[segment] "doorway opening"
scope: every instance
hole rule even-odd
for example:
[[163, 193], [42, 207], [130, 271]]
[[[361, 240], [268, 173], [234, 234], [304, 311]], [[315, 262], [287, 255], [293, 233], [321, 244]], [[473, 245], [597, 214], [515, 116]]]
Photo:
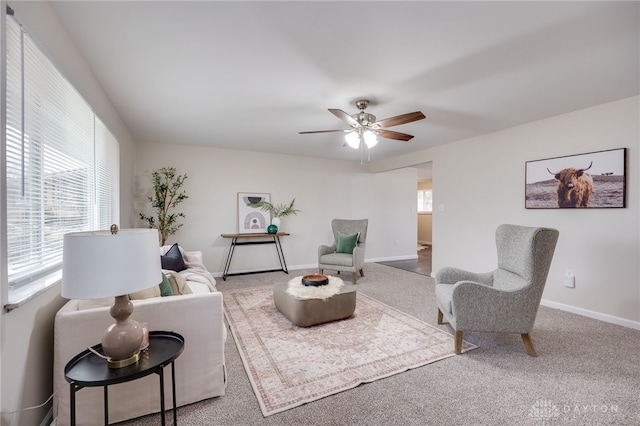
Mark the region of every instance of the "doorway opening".
[[417, 171], [417, 207], [416, 211], [417, 219], [417, 234], [416, 236], [417, 258], [402, 260], [377, 262], [381, 264], [429, 276], [432, 276], [432, 254], [433, 250], [432, 237], [432, 203], [428, 203], [430, 196], [425, 194], [418, 194], [422, 191], [433, 191], [433, 183], [432, 162], [425, 163], [413, 166]]

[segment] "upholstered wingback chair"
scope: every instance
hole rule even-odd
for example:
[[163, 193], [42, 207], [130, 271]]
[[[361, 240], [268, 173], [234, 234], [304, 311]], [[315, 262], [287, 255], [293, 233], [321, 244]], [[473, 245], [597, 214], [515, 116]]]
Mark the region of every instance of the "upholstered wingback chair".
[[[356, 284], [358, 271], [363, 278], [364, 276], [364, 266], [365, 246], [368, 224], [368, 219], [353, 220], [337, 219], [332, 219], [332, 226], [334, 241], [331, 246], [323, 245], [319, 246], [318, 251], [318, 266], [320, 274], [323, 274], [324, 269], [334, 270], [338, 272], [352, 272], [352, 283]], [[349, 240], [351, 240], [352, 252], [349, 249]], [[357, 233], [357, 238], [352, 236]]]
[[499, 226], [496, 231], [496, 238], [498, 265], [494, 271], [485, 273], [474, 273], [447, 266], [436, 273], [436, 301], [438, 308], [438, 324], [442, 324], [444, 316], [455, 331], [455, 354], [461, 354], [463, 332], [469, 331], [480, 332], [500, 332], [521, 334], [527, 353], [533, 357], [537, 356], [530, 337], [559, 234], [555, 229], [504, 224]]

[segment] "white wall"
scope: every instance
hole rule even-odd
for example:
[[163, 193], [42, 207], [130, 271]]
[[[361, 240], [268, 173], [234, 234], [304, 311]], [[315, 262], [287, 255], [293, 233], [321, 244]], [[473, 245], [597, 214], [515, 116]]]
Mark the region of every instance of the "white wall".
[[[52, 394], [52, 369], [53, 327], [54, 315], [66, 300], [60, 297], [59, 286], [55, 286], [24, 305], [8, 313], [4, 311], [0, 314], [0, 408], [2, 412], [0, 425], [35, 425], [40, 423], [51, 406], [51, 403], [42, 408], [13, 414], [9, 412], [41, 404]], [[130, 218], [132, 213], [133, 164], [134, 160], [133, 141], [131, 136], [77, 49], [47, 2], [10, 2], [11, 6], [27, 28], [35, 37], [61, 71], [94, 109], [95, 112], [120, 142], [121, 180], [121, 218]], [[6, 289], [6, 278], [3, 274], [1, 286]], [[121, 226], [126, 227], [131, 225], [122, 219]], [[6, 2], [2, 1], [1, 7], [4, 14]], [[6, 302], [6, 290], [2, 302]]]
[[[300, 214], [283, 218], [279, 229], [292, 235], [281, 238], [287, 265], [292, 269], [317, 267], [317, 250], [319, 245], [331, 243], [333, 239], [330, 226], [331, 219], [336, 217], [350, 219], [369, 218], [369, 228], [366, 249], [367, 261], [407, 258], [415, 255], [415, 190], [416, 170], [405, 170], [376, 174], [369, 173], [359, 163], [209, 148], [187, 145], [140, 143], [137, 148], [135, 212], [152, 213], [147, 198], [150, 194], [152, 172], [162, 167], [175, 167], [178, 173], [188, 175], [184, 188], [189, 198], [179, 205], [177, 211], [185, 213], [184, 225], [175, 236], [170, 237], [168, 244], [177, 242], [187, 250], [202, 250], [206, 267], [215, 275], [220, 277], [231, 240], [221, 238], [220, 234], [237, 232], [237, 192], [270, 193], [272, 203], [288, 203], [295, 197]], [[275, 249], [271, 246], [245, 246], [236, 248], [230, 272], [272, 268], [278, 265]], [[137, 219], [133, 218], [138, 227], [145, 225]]]
[[[633, 327], [640, 328], [640, 257], [639, 158], [640, 124], [639, 97], [634, 97], [618, 101], [427, 150], [417, 154], [372, 165], [372, 170], [387, 170], [433, 160], [434, 203], [433, 224], [433, 271], [448, 264], [479, 271], [490, 270], [496, 267], [494, 233], [497, 224], [506, 223], [559, 228], [560, 235], [543, 299], [549, 305]], [[524, 208], [524, 170], [526, 161], [619, 148], [627, 147], [627, 207], [622, 209], [528, 210]], [[562, 279], [565, 268], [573, 269], [576, 279], [576, 289], [563, 288]], [[441, 204], [445, 211], [437, 210]]]

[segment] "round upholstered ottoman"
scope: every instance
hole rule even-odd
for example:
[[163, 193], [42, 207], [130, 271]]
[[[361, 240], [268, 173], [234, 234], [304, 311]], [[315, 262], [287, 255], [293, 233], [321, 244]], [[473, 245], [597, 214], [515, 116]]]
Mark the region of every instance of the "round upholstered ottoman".
[[[307, 327], [328, 322], [345, 319], [351, 317], [355, 311], [356, 301], [356, 287], [350, 284], [343, 284], [336, 293], [325, 299], [317, 298], [307, 298], [303, 295], [294, 296], [287, 292], [289, 282], [276, 283], [273, 288], [273, 295], [276, 308], [287, 318], [294, 324], [301, 327]], [[301, 280], [300, 276], [292, 280]]]

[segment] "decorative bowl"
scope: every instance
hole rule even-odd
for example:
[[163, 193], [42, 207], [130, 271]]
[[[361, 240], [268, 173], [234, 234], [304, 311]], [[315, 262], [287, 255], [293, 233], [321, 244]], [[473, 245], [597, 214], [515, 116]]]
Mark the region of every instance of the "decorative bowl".
[[316, 275], [307, 275], [302, 277], [302, 284], [306, 286], [319, 286], [326, 285], [330, 282], [327, 276], [315, 274]]

